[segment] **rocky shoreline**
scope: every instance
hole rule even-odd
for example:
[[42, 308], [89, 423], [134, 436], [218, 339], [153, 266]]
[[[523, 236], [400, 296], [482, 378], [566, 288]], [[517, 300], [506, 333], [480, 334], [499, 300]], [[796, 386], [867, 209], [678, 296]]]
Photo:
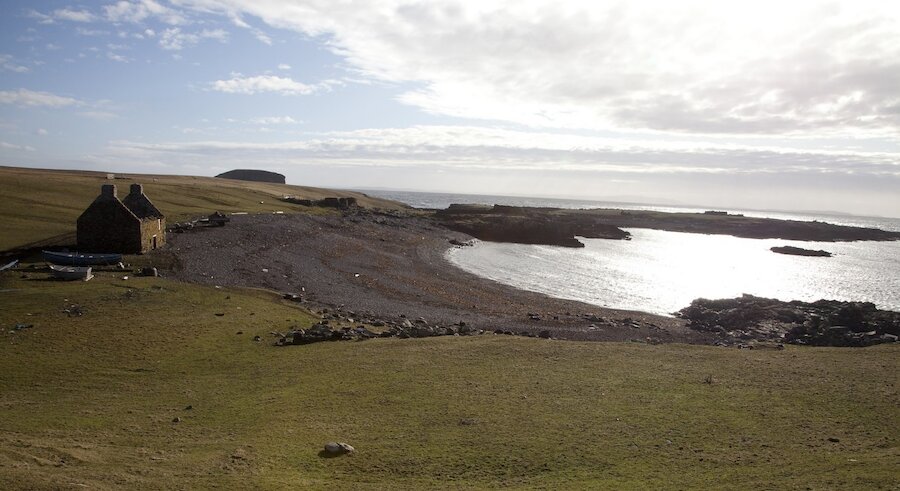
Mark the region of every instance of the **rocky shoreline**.
[[[836, 324], [821, 309], [774, 301], [697, 301], [675, 318], [638, 312], [609, 309], [517, 289], [481, 278], [452, 266], [444, 256], [449, 247], [465, 247], [472, 238], [420, 213], [380, 212], [357, 208], [323, 215], [287, 214], [233, 216], [227, 227], [205, 228], [195, 233], [173, 235], [168, 254], [174, 255], [174, 267], [168, 274], [185, 281], [214, 285], [264, 288], [285, 293], [285, 301], [295, 302], [320, 315], [321, 323], [309, 329], [293, 329], [283, 334], [273, 330], [277, 345], [290, 345], [329, 340], [365, 339], [384, 336], [404, 338], [446, 335], [497, 334], [573, 340], [742, 345], [755, 341], [857, 346], [893, 341], [898, 329], [879, 320], [871, 335], [874, 312], [862, 307], [865, 322], [858, 324]], [[846, 336], [835, 337], [836, 327], [847, 327]], [[827, 321], [816, 323], [814, 314]]]
[[792, 344], [822, 346], [862, 347], [876, 344], [897, 342], [900, 335], [900, 312], [878, 310], [874, 304], [866, 302], [846, 302], [830, 300], [821, 300], [809, 303], [798, 301], [787, 302], [773, 299], [744, 295], [738, 298], [717, 300], [697, 299], [691, 305], [678, 312], [678, 316], [689, 321], [688, 327], [699, 331], [716, 333], [725, 341], [741, 343], [751, 340], [758, 341], [784, 342]]
[[569, 247], [583, 247], [576, 237], [629, 240], [631, 235], [623, 228], [643, 228], [679, 232], [725, 235], [746, 238], [834, 242], [863, 240], [880, 241], [900, 240], [900, 233], [871, 228], [853, 227], [826, 223], [751, 217], [711, 211], [703, 213], [671, 213], [635, 210], [597, 209], [584, 210], [568, 209], [454, 204], [444, 210], [434, 210], [435, 219], [448, 228], [485, 240], [504, 242], [553, 245]]

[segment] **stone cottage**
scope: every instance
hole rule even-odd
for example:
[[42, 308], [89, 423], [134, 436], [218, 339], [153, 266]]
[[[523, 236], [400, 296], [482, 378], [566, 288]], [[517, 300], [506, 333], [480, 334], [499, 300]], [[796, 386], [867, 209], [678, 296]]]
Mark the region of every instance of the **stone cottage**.
[[79, 250], [83, 252], [136, 254], [145, 253], [165, 245], [165, 218], [144, 193], [142, 185], [132, 183], [129, 194], [122, 200], [118, 200], [116, 185], [106, 184], [101, 186], [101, 193], [79, 217], [77, 221], [77, 245]]

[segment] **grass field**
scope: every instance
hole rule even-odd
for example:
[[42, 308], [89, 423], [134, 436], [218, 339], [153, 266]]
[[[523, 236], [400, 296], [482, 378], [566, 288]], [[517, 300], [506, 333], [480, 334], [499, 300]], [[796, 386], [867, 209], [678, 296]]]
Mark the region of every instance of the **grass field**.
[[[268, 292], [194, 286], [156, 278], [121, 279], [121, 273], [101, 273], [91, 282], [62, 283], [44, 280], [46, 273], [0, 274], [0, 489], [409, 489], [413, 488], [680, 489], [898, 489], [900, 403], [897, 393], [899, 350], [896, 346], [850, 349], [744, 350], [678, 345], [579, 343], [491, 335], [410, 340], [384, 339], [275, 348], [268, 332], [313, 322], [310, 314]], [[355, 455], [327, 459], [317, 456], [324, 442], [344, 440], [357, 448]], [[78, 304], [85, 314], [73, 318], [63, 312]], [[10, 333], [16, 323], [35, 325]]]
[[[99, 272], [91, 282], [61, 283], [27, 267], [0, 274], [0, 489], [478, 489], [502, 487], [532, 489], [898, 489], [900, 399], [897, 390], [900, 348], [886, 345], [863, 349], [742, 350], [682, 345], [579, 343], [492, 335], [399, 340], [383, 339], [275, 348], [270, 332], [311, 325], [315, 316], [271, 292], [204, 287], [157, 278], [122, 278], [123, 272]], [[0, 168], [0, 250], [72, 235], [76, 218], [107, 181], [106, 174]], [[216, 210], [258, 212], [303, 210], [276, 200], [285, 193], [314, 198], [351, 193], [206, 178], [167, 176], [133, 176], [114, 180], [123, 195], [130, 182], [142, 182], [150, 198], [174, 221]], [[325, 441], [348, 441], [358, 452], [329, 460], [318, 455]], [[161, 265], [173, 259], [164, 251], [128, 259], [136, 266]], [[400, 205], [361, 197], [363, 205], [386, 208]]]
[[0, 167], [0, 251], [57, 240], [73, 242], [76, 219], [99, 194], [101, 184], [113, 183], [117, 186], [120, 199], [127, 195], [131, 183], [143, 183], [145, 192], [171, 223], [216, 211], [263, 213], [279, 210], [284, 212], [307, 211], [305, 207], [282, 202], [277, 199], [287, 194], [310, 199], [319, 199], [329, 196], [356, 196], [362, 206], [395, 209], [403, 206], [398, 203], [367, 197], [359, 193], [306, 187], [190, 176], [142, 175], [117, 176], [113, 181], [108, 180], [106, 173], [82, 171], [60, 171], [6, 167]]

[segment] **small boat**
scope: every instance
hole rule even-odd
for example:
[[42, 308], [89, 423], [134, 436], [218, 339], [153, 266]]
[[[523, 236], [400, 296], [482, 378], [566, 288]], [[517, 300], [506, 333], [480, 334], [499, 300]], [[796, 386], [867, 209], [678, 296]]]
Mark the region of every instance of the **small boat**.
[[96, 265], [116, 264], [122, 260], [122, 254], [73, 253], [64, 252], [42, 251], [43, 258], [47, 261], [54, 264], [79, 266]]
[[0, 266], [0, 271], [3, 271], [8, 270], [14, 268], [18, 264], [18, 260], [14, 260], [2, 266]]
[[80, 280], [87, 281], [94, 277], [91, 272], [92, 268], [90, 267], [70, 266], [63, 266], [51, 264], [49, 265], [52, 274], [55, 278], [69, 281], [74, 280]]

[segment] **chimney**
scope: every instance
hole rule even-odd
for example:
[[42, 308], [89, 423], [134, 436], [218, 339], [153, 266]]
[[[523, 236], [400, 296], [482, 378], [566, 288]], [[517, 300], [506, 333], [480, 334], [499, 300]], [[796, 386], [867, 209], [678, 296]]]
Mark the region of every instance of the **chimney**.
[[130, 189], [130, 194], [135, 195], [142, 195], [143, 193], [143, 188], [141, 184], [140, 184], [134, 183], [136, 184], [131, 184]]
[[107, 199], [117, 199], [117, 193], [116, 186], [112, 184], [105, 184], [101, 186], [101, 197]]

